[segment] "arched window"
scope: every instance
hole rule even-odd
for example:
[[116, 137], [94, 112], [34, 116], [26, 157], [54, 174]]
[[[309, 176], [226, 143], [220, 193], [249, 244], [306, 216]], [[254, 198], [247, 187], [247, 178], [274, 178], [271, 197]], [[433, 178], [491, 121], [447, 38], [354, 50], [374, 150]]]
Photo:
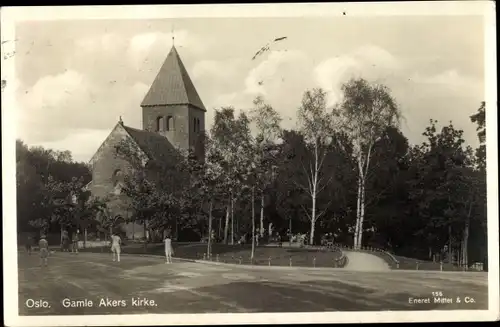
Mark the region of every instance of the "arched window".
[[167, 118], [166, 129], [168, 131], [173, 130], [174, 128], [174, 121], [172, 116], [168, 116]]
[[197, 123], [196, 122], [196, 118], [193, 118], [193, 131], [196, 132]]
[[200, 132], [201, 131], [200, 124], [200, 119], [197, 119], [197, 131]]
[[124, 181], [124, 177], [122, 172], [120, 169], [116, 169], [118, 170], [115, 170], [112, 177], [114, 190], [113, 191], [114, 194], [117, 195], [121, 194], [121, 191], [123, 187]]
[[165, 124], [164, 119], [164, 117], [158, 117], [156, 121], [156, 129], [157, 133], [159, 131], [164, 131]]

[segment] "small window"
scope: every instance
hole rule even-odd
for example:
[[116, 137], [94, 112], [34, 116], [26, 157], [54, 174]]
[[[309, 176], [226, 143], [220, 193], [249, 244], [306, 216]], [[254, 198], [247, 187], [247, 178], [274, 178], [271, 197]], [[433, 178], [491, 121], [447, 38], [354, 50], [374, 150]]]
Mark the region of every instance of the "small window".
[[197, 131], [200, 132], [201, 130], [200, 125], [200, 121], [201, 120], [197, 119]]
[[167, 118], [167, 122], [166, 129], [168, 131], [170, 131], [174, 129], [174, 123], [173, 118], [172, 116], [168, 116]]
[[193, 118], [193, 131], [196, 132], [197, 123], [196, 122], [196, 118]]
[[157, 133], [159, 131], [164, 131], [165, 124], [164, 119], [164, 117], [158, 117], [156, 123], [156, 129]]

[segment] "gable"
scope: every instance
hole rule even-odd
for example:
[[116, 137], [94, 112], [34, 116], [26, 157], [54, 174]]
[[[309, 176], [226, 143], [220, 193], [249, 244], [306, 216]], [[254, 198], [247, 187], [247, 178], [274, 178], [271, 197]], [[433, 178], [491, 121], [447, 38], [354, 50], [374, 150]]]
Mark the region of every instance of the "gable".
[[140, 152], [141, 151], [140, 155], [144, 156], [145, 154], [142, 150], [140, 146], [137, 145], [135, 141], [127, 131], [121, 123], [118, 123], [112, 130], [89, 161], [91, 167], [94, 167], [96, 161], [102, 157], [104, 153], [112, 151], [116, 151], [115, 148], [119, 143], [125, 140], [129, 140], [138, 146]]

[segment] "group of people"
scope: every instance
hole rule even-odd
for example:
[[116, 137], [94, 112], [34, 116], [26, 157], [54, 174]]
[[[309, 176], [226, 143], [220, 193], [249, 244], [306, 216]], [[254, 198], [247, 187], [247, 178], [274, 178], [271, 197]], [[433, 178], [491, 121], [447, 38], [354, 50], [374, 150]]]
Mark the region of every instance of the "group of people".
[[[122, 244], [122, 240], [118, 233], [112, 233], [110, 245], [112, 254], [112, 261], [115, 262], [115, 261], [120, 262], [121, 248]], [[48, 266], [49, 246], [46, 236], [42, 234], [38, 243], [39, 251], [41, 262], [41, 266]], [[163, 241], [165, 248], [165, 263], [168, 264], [172, 263], [172, 258], [174, 254], [171, 237], [167, 234]], [[34, 239], [29, 235], [26, 244], [26, 249], [29, 256], [32, 253], [34, 244]], [[63, 240], [61, 248], [62, 252], [63, 252], [68, 248], [64, 242], [68, 240], [65, 237], [63, 232]], [[78, 254], [78, 235], [76, 239], [76, 242], [74, 237], [73, 240], [73, 248]]]
[[[41, 261], [41, 266], [47, 266], [48, 264], [48, 259], [49, 251], [48, 242], [46, 239], [46, 235], [42, 234], [38, 243], [39, 250]], [[32, 255], [33, 249], [35, 242], [34, 238], [30, 235], [28, 235], [26, 241], [25, 245], [28, 255]]]
[[79, 241], [79, 230], [73, 233], [73, 234], [70, 240], [68, 230], [67, 232], [66, 230], [62, 232], [61, 243], [61, 251], [63, 252], [67, 252], [78, 253]]

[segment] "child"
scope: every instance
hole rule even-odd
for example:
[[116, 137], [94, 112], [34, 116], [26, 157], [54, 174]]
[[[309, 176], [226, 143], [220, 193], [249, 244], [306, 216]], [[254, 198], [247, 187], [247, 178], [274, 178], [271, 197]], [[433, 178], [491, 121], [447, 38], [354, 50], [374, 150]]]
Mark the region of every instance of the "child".
[[164, 240], [165, 246], [165, 256], [166, 260], [165, 263], [168, 264], [172, 263], [172, 257], [173, 253], [172, 242], [170, 236], [169, 237], [168, 233]]
[[117, 260], [119, 262], [120, 262], [121, 244], [121, 240], [120, 236], [119, 236], [114, 233], [113, 233], [111, 237], [111, 250], [113, 254], [113, 261], [115, 261], [117, 257]]
[[39, 243], [39, 247], [41, 262], [41, 266], [45, 265], [46, 267], [48, 264], [48, 253], [49, 255], [48, 243], [46, 239], [45, 240], [45, 235], [41, 235], [41, 237]]

